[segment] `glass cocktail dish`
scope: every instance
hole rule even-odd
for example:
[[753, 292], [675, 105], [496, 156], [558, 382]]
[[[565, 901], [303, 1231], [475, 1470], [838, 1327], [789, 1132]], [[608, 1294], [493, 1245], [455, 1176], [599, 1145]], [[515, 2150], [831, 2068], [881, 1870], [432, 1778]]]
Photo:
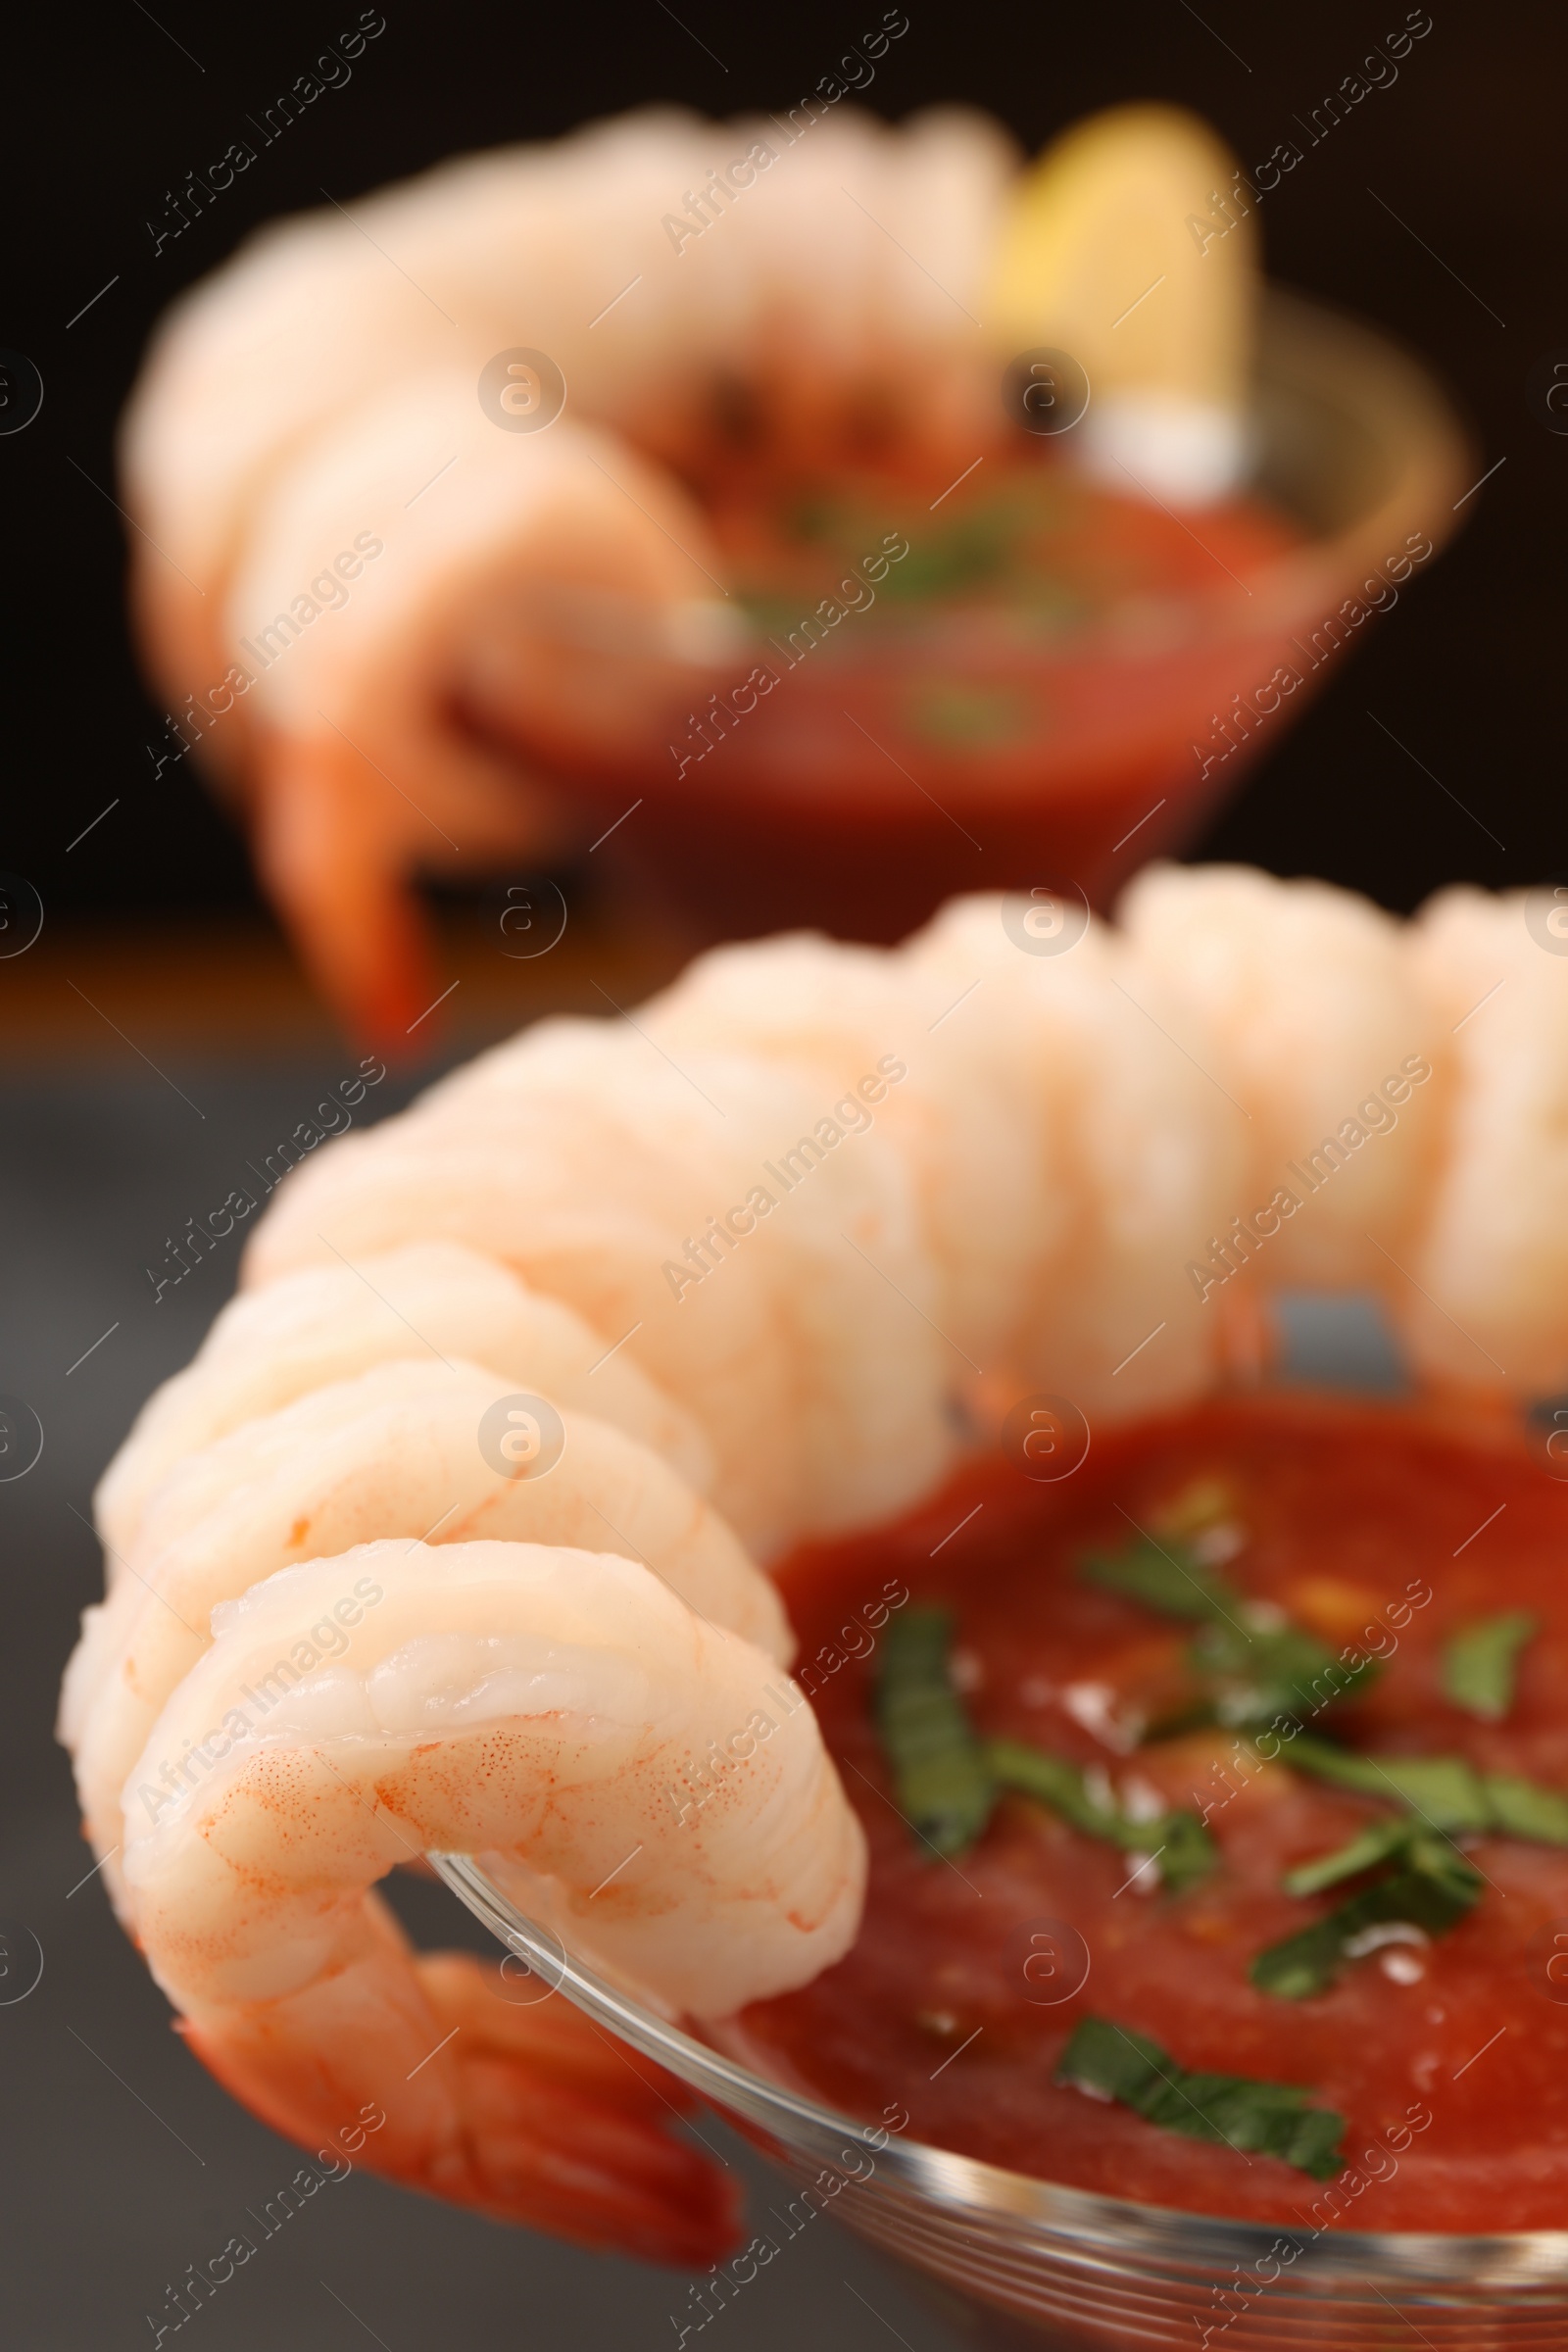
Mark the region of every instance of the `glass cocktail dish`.
[[1467, 475], [1468, 446], [1446, 401], [1422, 369], [1377, 335], [1301, 299], [1272, 290], [1262, 302], [1250, 426], [1253, 466], [1238, 506], [1186, 511], [1101, 490], [1105, 536], [1138, 539], [1142, 513], [1159, 559], [1088, 557], [1093, 585], [1024, 570], [1001, 598], [910, 593], [922, 564], [961, 573], [1026, 475], [1083, 490], [1066, 432], [1049, 443], [1017, 431], [1017, 466], [997, 451], [950, 494], [921, 487], [864, 512], [895, 514], [909, 551], [902, 575], [885, 570], [878, 605], [809, 627], [817, 600], [796, 578], [760, 582], [719, 646], [675, 650], [642, 606], [594, 591], [494, 614], [498, 642], [541, 644], [572, 721], [571, 738], [518, 740], [514, 748], [557, 777], [559, 812], [582, 848], [615, 827], [597, 853], [702, 939], [747, 936], [801, 922], [873, 942], [900, 939], [956, 892], [1069, 881], [1102, 904], [1144, 858], [1180, 849], [1305, 705], [1342, 650], [1420, 577], [1450, 529]]
[[[1369, 2352], [1414, 2340], [1454, 2352], [1492, 2352], [1568, 2342], [1568, 2230], [1356, 2230], [1353, 2198], [1302, 2174], [1298, 2198], [1283, 2192], [1296, 2220], [1243, 2220], [1069, 2186], [920, 2141], [907, 2108], [893, 2100], [873, 2127], [836, 2111], [802, 2085], [831, 2078], [832, 2062], [815, 2049], [815, 2018], [840, 2017], [871, 1982], [899, 2000], [878, 1960], [833, 2010], [760, 2011], [701, 2028], [655, 2014], [576, 1957], [512, 1898], [526, 1895], [501, 1860], [433, 1856], [443, 1880], [538, 1980], [540, 1995], [570, 1998], [600, 2025], [674, 2074], [737, 2122], [824, 2209], [913, 2272], [951, 2321], [977, 2345], [1049, 2344], [1063, 2352], [1221, 2343], [1231, 2352], [1287, 2344], [1311, 2352]], [[1323, 1320], [1316, 1301], [1299, 1323], [1298, 1364], [1342, 1381], [1390, 1378], [1389, 1365], [1351, 1354], [1366, 1335], [1342, 1307]], [[1314, 2070], [1288, 2004], [1278, 2005], [1276, 2071], [1292, 2079]], [[1533, 1936], [1516, 2025], [1529, 2024], [1537, 1996], [1561, 1997]], [[865, 2079], [898, 2089], [876, 2033], [866, 2031]], [[1273, 1383], [1260, 1399], [1265, 1413], [1320, 1409]], [[785, 1577], [808, 1651], [811, 1584]], [[1548, 1543], [1534, 1555], [1547, 1573], [1561, 1494], [1544, 1488]], [[1114, 2017], [1116, 1961], [1107, 1958], [1096, 2005]], [[1054, 1891], [1077, 1918], [1058, 1847]], [[1327, 2011], [1309, 2027], [1317, 2036], [1344, 2031]], [[847, 1724], [842, 1706], [827, 1732], [837, 1754]], [[1255, 2174], [1236, 2172], [1243, 2200], [1255, 2196]], [[910, 1933], [907, 1908], [894, 1912], [894, 1940]], [[1424, 2199], [1405, 2196], [1403, 2218], [1425, 2218]], [[1490, 2016], [1462, 2029], [1479, 2042], [1495, 2022]], [[1493, 1889], [1495, 1934], [1513, 1936]], [[1490, 2190], [1493, 2212], [1507, 2212], [1510, 2196]], [[1083, 1915], [1103, 1959], [1103, 1931]], [[886, 1875], [884, 1900], [905, 1901]], [[1195, 2143], [1158, 2134], [1177, 2152]]]
[[847, 2226], [917, 2274], [946, 2315], [978, 2346], [1054, 2346], [1057, 2352], [1128, 2352], [1128, 2348], [1223, 2344], [1229, 2352], [1298, 2345], [1304, 2352], [1386, 2352], [1410, 2341], [1462, 2352], [1556, 2352], [1568, 2338], [1568, 2230], [1484, 2235], [1298, 2230], [1161, 2209], [1050, 2183], [858, 2124], [766, 2080], [717, 2047], [653, 2014], [565, 1953], [557, 1936], [524, 1917], [480, 1864], [464, 1856], [430, 1856], [444, 1882], [546, 1987], [685, 2082], [731, 2118]]

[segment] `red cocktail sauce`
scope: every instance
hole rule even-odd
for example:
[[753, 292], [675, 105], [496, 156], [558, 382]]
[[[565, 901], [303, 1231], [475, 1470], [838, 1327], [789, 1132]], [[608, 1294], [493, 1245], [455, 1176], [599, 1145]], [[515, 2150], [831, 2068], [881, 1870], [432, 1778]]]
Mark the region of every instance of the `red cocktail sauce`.
[[533, 751], [570, 773], [584, 827], [612, 824], [638, 790], [647, 809], [614, 848], [704, 930], [727, 939], [808, 922], [846, 938], [898, 941], [957, 890], [1010, 889], [1069, 878], [1103, 905], [1138, 860], [1176, 848], [1318, 684], [1319, 648], [1296, 646], [1300, 589], [1281, 585], [1301, 531], [1256, 496], [1236, 496], [1185, 518], [1158, 502], [1093, 483], [1023, 433], [937, 475], [884, 455], [808, 480], [735, 455], [693, 477], [739, 611], [749, 611], [755, 641], [717, 691], [671, 711], [669, 743], [645, 762], [619, 758], [603, 773], [572, 739], [538, 739]]
[[[1240, 1762], [1234, 1735], [1214, 1729], [1130, 1745], [1179, 1683], [1191, 1630], [1082, 1580], [1083, 1552], [1115, 1550], [1201, 1476], [1225, 1481], [1243, 1544], [1224, 1568], [1227, 1581], [1342, 1648], [1384, 1655], [1382, 1678], [1313, 1727], [1369, 1753], [1446, 1755], [1568, 1789], [1568, 1493], [1514, 1435], [1467, 1439], [1414, 1411], [1309, 1398], [1224, 1401], [1097, 1438], [1086, 1464], [1061, 1485], [1035, 1485], [998, 1461], [972, 1469], [899, 1527], [796, 1554], [781, 1579], [826, 1738], [870, 1842], [866, 1918], [854, 1952], [807, 1988], [750, 2009], [736, 2027], [751, 2062], [858, 2118], [905, 2104], [912, 2137], [1054, 2181], [1134, 2200], [1239, 2218], [1385, 2230], [1486, 2231], [1568, 2227], [1568, 1850], [1491, 1837], [1465, 1846], [1488, 1882], [1474, 1910], [1427, 1945], [1392, 1944], [1346, 1965], [1331, 1990], [1299, 2002], [1273, 1997], [1249, 1983], [1249, 1960], [1335, 1907], [1345, 1888], [1298, 1900], [1281, 1889], [1285, 1870], [1339, 1846], [1387, 1809], [1275, 1763]], [[1219, 1863], [1206, 1880], [1173, 1895], [1136, 1861], [1022, 1797], [1004, 1797], [980, 1840], [950, 1864], [922, 1847], [895, 1807], [870, 1706], [875, 1658], [848, 1656], [872, 1637], [838, 1632], [890, 1585], [956, 1612], [956, 1674], [980, 1732], [1032, 1742], [1206, 1815]], [[1348, 2120], [1342, 2147], [1360, 2188], [1335, 2195], [1281, 2161], [1177, 2135], [1052, 2079], [1072, 2025], [1089, 2012], [1152, 2037], [1183, 2066], [1299, 2084]], [[1481, 1722], [1443, 1696], [1440, 1655], [1456, 1629], [1515, 1606], [1538, 1615], [1504, 1720]], [[1033, 1931], [1054, 1920], [1074, 1929], [1089, 1952], [1089, 1980], [1064, 2001], [1050, 1959], [1025, 1975]]]

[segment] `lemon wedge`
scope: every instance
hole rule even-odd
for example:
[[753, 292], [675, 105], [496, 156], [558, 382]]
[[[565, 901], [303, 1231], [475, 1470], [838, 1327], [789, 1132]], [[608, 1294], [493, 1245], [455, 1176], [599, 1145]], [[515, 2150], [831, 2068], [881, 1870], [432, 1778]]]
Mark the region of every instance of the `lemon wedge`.
[[1087, 119], [1057, 138], [1016, 183], [1003, 220], [985, 310], [987, 329], [1009, 356], [1047, 347], [1067, 353], [1088, 379], [1089, 402], [1075, 439], [1082, 461], [1113, 482], [1182, 504], [1202, 504], [1233, 489], [1246, 472], [1249, 455], [1247, 419], [1257, 270], [1252, 200], [1226, 146], [1201, 121], [1178, 108], [1150, 104], [1116, 108]]

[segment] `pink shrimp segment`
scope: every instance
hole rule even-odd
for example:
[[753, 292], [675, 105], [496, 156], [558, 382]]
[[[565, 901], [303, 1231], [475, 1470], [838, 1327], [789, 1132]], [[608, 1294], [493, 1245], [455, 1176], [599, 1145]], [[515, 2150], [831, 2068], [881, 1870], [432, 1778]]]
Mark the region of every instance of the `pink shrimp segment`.
[[256, 854], [260, 873], [308, 971], [327, 1002], [338, 1009], [351, 1033], [407, 1056], [410, 1028], [440, 995], [428, 930], [371, 807], [364, 761], [336, 736], [304, 744], [287, 737], [262, 736], [257, 749]]
[[[278, 1572], [214, 1611], [215, 1642], [179, 1682], [124, 1784], [121, 1888], [143, 1949], [202, 2061], [267, 2122], [312, 2148], [363, 2111], [385, 2114], [365, 2161], [389, 2177], [494, 2216], [670, 2260], [712, 2259], [730, 2241], [736, 2200], [713, 2166], [669, 2133], [680, 2100], [551, 1993], [536, 2009], [511, 2007], [507, 1983], [461, 1955], [416, 1956], [372, 1886], [430, 1848], [477, 1853], [528, 1890], [529, 1909], [643, 1999], [701, 2018], [806, 1981], [846, 1950], [858, 1926], [865, 1849], [808, 1708], [766, 1652], [708, 1622], [640, 1563], [553, 1544], [485, 1541], [437, 1545], [382, 1541]], [[719, 1746], [743, 1758], [707, 1804], [681, 1799], [700, 1760]]]
[[[733, 2247], [739, 2236], [740, 2193], [734, 2178], [680, 2137], [674, 2127], [698, 2103], [677, 2080], [598, 2031], [559, 1994], [525, 2006], [513, 2005], [498, 1970], [462, 1951], [414, 1954], [400, 2021], [439, 2055], [409, 2084], [395, 2062], [380, 2079], [384, 2093], [368, 2097], [368, 2026], [352, 1974], [337, 1982], [311, 2021], [316, 2030], [308, 2042], [278, 2017], [251, 2020], [243, 2032], [219, 2033], [180, 2019], [176, 2028], [216, 2080], [273, 2130], [313, 2151], [340, 2131], [346, 2117], [381, 2112], [386, 2120], [355, 2154], [354, 2162], [398, 2184], [583, 2245], [680, 2266], [710, 2265]], [[402, 1942], [395, 1921], [377, 1904], [379, 1932]]]

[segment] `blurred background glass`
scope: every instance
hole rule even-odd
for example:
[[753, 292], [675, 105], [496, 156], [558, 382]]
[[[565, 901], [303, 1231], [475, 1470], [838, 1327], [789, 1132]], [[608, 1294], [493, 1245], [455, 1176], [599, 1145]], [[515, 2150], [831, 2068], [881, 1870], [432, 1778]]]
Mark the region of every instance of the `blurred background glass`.
[[[1386, 329], [1431, 367], [1473, 423], [1484, 484], [1451, 518], [1464, 535], [1381, 619], [1198, 847], [1282, 871], [1314, 871], [1407, 908], [1446, 879], [1521, 883], [1554, 869], [1555, 713], [1544, 690], [1563, 591], [1556, 543], [1564, 446], [1545, 369], [1561, 337], [1562, 220], [1546, 111], [1561, 40], [1521, 13], [1438, 22], [1387, 81], [1337, 120], [1317, 110], [1388, 27], [1340, 7], [1286, 28], [1175, 6], [1130, 7], [1112, 31], [1084, 18], [1039, 29], [1001, 11], [920, 22], [886, 54], [862, 102], [895, 118], [933, 101], [961, 98], [994, 110], [1032, 151], [1080, 113], [1135, 95], [1169, 97], [1206, 116], [1252, 172], [1286, 139], [1302, 154], [1259, 211], [1267, 274]], [[180, 188], [301, 71], [331, 28], [287, 6], [247, 26], [120, 24], [98, 35], [65, 81], [38, 23], [23, 35], [36, 101], [15, 124], [16, 188], [5, 340], [42, 371], [44, 406], [34, 424], [0, 448], [10, 525], [11, 777], [0, 861], [41, 891], [53, 923], [89, 915], [96, 927], [159, 915], [161, 937], [223, 911], [264, 921], [242, 845], [185, 760], [153, 771], [170, 736], [142, 690], [125, 632], [111, 434], [151, 324], [175, 291], [218, 265], [257, 222], [332, 197], [345, 200], [458, 150], [559, 133], [595, 115], [663, 97], [711, 113], [794, 104], [858, 29], [824, 8], [719, 29], [656, 7], [629, 18], [611, 46], [558, 14], [536, 39], [500, 10], [462, 7], [440, 24], [392, 18], [352, 73], [259, 152], [257, 165], [166, 239]], [[448, 915], [459, 931], [488, 923], [488, 907], [463, 897]]]

